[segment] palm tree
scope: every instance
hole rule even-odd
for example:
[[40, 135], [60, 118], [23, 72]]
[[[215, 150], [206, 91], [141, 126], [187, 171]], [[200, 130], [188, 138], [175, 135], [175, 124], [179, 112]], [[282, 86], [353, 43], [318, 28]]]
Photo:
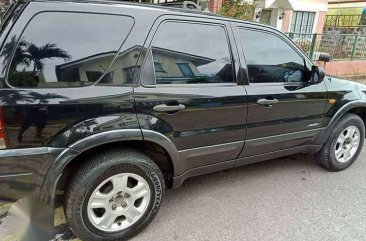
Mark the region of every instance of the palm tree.
[[[39, 47], [34, 44], [21, 39], [18, 44], [15, 51], [13, 59], [11, 63], [10, 69], [10, 73], [14, 72], [17, 66], [21, 64], [25, 66], [29, 66], [33, 62], [34, 66], [33, 69], [33, 73], [43, 70], [44, 66], [44, 59], [61, 58], [65, 61], [71, 60], [71, 57], [65, 50], [58, 48], [56, 44], [48, 43], [44, 45]], [[11, 39], [4, 47], [1, 57], [4, 57], [3, 64], [9, 64], [13, 51], [14, 47], [17, 43], [17, 37], [15, 34]], [[5, 67], [2, 71], [4, 72], [6, 69]]]
[[26, 61], [30, 63], [33, 62], [34, 66], [33, 67], [33, 73], [37, 72], [35, 71], [40, 71], [44, 69], [44, 60], [46, 59], [61, 58], [65, 60], [63, 61], [67, 61], [71, 59], [71, 57], [65, 50], [58, 48], [56, 44], [48, 43], [44, 45], [39, 47], [32, 43], [28, 44], [25, 55]]
[[11, 64], [10, 68], [10, 72], [13, 72], [18, 64], [23, 64], [28, 67], [30, 63], [28, 58], [27, 57], [26, 53], [27, 53], [26, 47], [27, 49], [28, 44], [25, 40], [21, 39], [19, 42], [15, 51], [13, 60], [10, 64], [10, 60], [12, 56], [14, 46], [17, 44], [17, 38], [16, 35], [12, 36], [11, 41], [6, 44], [5, 44], [1, 57], [4, 57], [3, 62], [7, 66], [2, 70], [3, 74], [6, 70], [8, 65]]

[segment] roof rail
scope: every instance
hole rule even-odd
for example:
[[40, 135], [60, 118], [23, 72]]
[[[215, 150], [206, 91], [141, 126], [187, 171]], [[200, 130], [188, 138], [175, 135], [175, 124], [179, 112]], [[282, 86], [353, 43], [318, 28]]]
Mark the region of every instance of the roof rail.
[[179, 8], [189, 9], [194, 10], [201, 11], [201, 7], [196, 3], [192, 1], [186, 1], [182, 2], [175, 2], [161, 3], [158, 5], [163, 6]]

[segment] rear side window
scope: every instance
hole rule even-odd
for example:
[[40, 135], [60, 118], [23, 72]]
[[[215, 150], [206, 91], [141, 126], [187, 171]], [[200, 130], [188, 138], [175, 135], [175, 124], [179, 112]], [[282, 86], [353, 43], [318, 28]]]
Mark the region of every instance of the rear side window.
[[[9, 84], [16, 87], [31, 88], [48, 88], [88, 86], [100, 79], [100, 84], [120, 85], [127, 84], [127, 80], [123, 76], [123, 69], [134, 66], [134, 63], [124, 63], [131, 66], [121, 66], [117, 69], [112, 69], [106, 72], [121, 45], [128, 35], [133, 25], [133, 19], [129, 17], [112, 15], [81, 13], [47, 12], [39, 14], [34, 17], [26, 28], [17, 45], [11, 64], [9, 68], [8, 79]], [[18, 36], [13, 36], [12, 41], [14, 45]]]
[[239, 29], [240, 36], [245, 55], [250, 83], [291, 82], [303, 82], [305, 74], [305, 66], [304, 59], [290, 46], [282, 39], [272, 34], [253, 30]]
[[156, 81], [157, 84], [178, 84], [223, 83], [234, 82], [232, 60], [229, 47], [226, 30], [223, 26], [193, 23], [177, 22], [167, 22], [162, 24], [155, 36], [151, 47]]

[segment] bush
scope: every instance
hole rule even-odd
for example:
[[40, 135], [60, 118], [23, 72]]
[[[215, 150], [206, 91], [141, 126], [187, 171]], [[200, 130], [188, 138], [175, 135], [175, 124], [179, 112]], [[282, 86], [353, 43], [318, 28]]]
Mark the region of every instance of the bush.
[[239, 19], [246, 20], [253, 20], [254, 10], [255, 10], [255, 6], [256, 5], [245, 2], [243, 2], [239, 0], [228, 0], [224, 1], [222, 6], [219, 12], [221, 15]]

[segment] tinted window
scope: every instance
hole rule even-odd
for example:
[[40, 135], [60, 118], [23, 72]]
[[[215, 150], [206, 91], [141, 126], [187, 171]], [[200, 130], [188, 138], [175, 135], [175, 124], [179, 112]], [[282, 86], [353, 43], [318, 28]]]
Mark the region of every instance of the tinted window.
[[305, 70], [304, 59], [291, 47], [283, 40], [276, 36], [268, 33], [241, 29], [239, 31], [245, 55], [249, 76], [250, 82], [255, 83], [278, 82], [302, 82], [304, 79]]
[[225, 28], [215, 25], [208, 25], [188, 23], [172, 22], [167, 22], [160, 27], [153, 41], [152, 46], [153, 59], [156, 79], [156, 84], [175, 84], [198, 83], [217, 83], [234, 82], [232, 62], [228, 42]]
[[[63, 13], [49, 12], [36, 15], [25, 30], [17, 46], [9, 71], [8, 80], [11, 85], [18, 87], [49, 88], [50, 87], [72, 87], [89, 85], [94, 83], [105, 73], [115, 56], [120, 46], [128, 34], [133, 24], [133, 20], [128, 17], [109, 15], [95, 14]], [[124, 77], [123, 69], [134, 66], [133, 62], [125, 59], [118, 69], [112, 69], [106, 73], [100, 83], [103, 84], [125, 84], [127, 81]], [[13, 36], [14, 42], [15, 44], [16, 36]], [[123, 61], [120, 57], [118, 61]]]

